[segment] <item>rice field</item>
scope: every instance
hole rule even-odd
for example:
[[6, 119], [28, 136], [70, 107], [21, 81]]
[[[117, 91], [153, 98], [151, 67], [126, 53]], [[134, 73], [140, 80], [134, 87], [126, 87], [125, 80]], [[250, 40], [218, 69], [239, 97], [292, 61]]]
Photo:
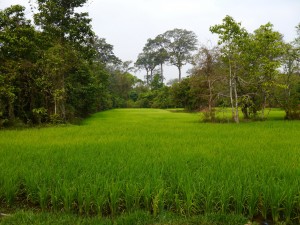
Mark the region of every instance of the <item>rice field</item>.
[[[43, 212], [59, 212], [101, 218], [117, 218], [125, 214], [133, 214], [141, 211], [149, 213], [154, 218], [167, 212], [188, 218], [199, 215], [215, 214], [220, 215], [241, 215], [249, 219], [260, 217], [276, 223], [282, 221], [288, 224], [300, 223], [300, 121], [291, 121], [275, 120], [236, 124], [217, 124], [201, 123], [199, 114], [176, 113], [165, 110], [149, 109], [117, 109], [93, 115], [79, 126], [72, 125], [56, 127], [19, 130], [0, 130], [0, 210], [9, 210], [17, 208], [37, 210]], [[275, 119], [281, 112], [276, 111], [273, 115]]]

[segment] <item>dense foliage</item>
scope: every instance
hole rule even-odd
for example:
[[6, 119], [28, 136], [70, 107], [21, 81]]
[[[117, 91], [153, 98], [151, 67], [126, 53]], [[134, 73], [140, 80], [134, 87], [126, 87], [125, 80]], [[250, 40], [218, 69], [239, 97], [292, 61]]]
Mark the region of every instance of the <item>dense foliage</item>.
[[[100, 109], [109, 108], [109, 103], [102, 97], [108, 94], [108, 72], [103, 57], [103, 53], [99, 56], [98, 48], [94, 48], [95, 43], [100, 43], [93, 33], [88, 16], [84, 13], [74, 13], [74, 8], [84, 3], [86, 1], [76, 4], [71, 3], [63, 5], [58, 1], [38, 1], [39, 13], [35, 14], [35, 23], [42, 29], [36, 30], [29, 20], [25, 18], [24, 7], [18, 5], [10, 7], [0, 12], [1, 26], [0, 40], [1, 44], [0, 53], [1, 62], [0, 67], [0, 126], [20, 122], [28, 124], [47, 122], [55, 123], [69, 121], [75, 118], [85, 116]], [[111, 47], [102, 40], [101, 44], [105, 47]]]

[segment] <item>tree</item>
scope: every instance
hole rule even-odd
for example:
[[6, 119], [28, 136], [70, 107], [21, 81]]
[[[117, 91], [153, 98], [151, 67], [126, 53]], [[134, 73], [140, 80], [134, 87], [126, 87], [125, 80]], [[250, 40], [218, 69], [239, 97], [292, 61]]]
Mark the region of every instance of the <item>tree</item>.
[[159, 88], [160, 89], [154, 90], [154, 96], [153, 101], [151, 107], [154, 108], [169, 108], [174, 107], [174, 105], [171, 98], [171, 94], [170, 92], [171, 88], [163, 85]]
[[247, 31], [241, 27], [241, 23], [237, 23], [232, 17], [227, 16], [223, 19], [223, 23], [218, 25], [212, 26], [210, 27], [210, 31], [219, 35], [219, 45], [222, 45], [222, 51], [225, 62], [228, 64], [229, 74], [228, 78], [229, 82], [229, 93], [232, 111], [232, 116], [235, 122], [239, 124], [239, 113], [238, 84], [238, 80], [239, 62], [241, 54], [243, 44], [248, 36]]
[[298, 36], [295, 39], [292, 44], [295, 48], [296, 56], [297, 54], [296, 60], [298, 64], [298, 68], [297, 73], [300, 74], [300, 22], [296, 27], [296, 31]]
[[150, 85], [151, 86], [151, 90], [157, 90], [163, 87], [163, 80], [161, 79], [161, 75], [157, 73], [157, 74], [154, 75]]
[[181, 71], [182, 67], [188, 63], [190, 63], [192, 59], [192, 52], [196, 50], [197, 42], [197, 37], [195, 33], [191, 31], [188, 31], [184, 29], [175, 29], [167, 31], [160, 37], [163, 39], [165, 48], [168, 54], [168, 60], [170, 64], [175, 66], [178, 68], [179, 76], [179, 83], [181, 80]]
[[151, 82], [153, 77], [153, 72], [156, 66], [158, 65], [154, 53], [144, 49], [143, 53], [140, 53], [136, 62], [135, 61], [135, 66], [140, 69], [145, 69], [146, 71], [146, 81], [147, 85], [150, 85]]
[[91, 26], [91, 20], [86, 12], [80, 13], [76, 13], [75, 8], [82, 7], [88, 0], [63, 0], [65, 1], [57, 0], [37, 0], [38, 8], [39, 12], [34, 15], [34, 20], [36, 25], [40, 27], [42, 31], [50, 37], [54, 42], [58, 42], [63, 45], [67, 42], [72, 46], [78, 50], [87, 59], [91, 58], [95, 54], [93, 46], [94, 40], [94, 33]]
[[94, 81], [92, 86], [96, 88], [95, 89], [96, 99], [94, 103], [96, 106], [95, 110], [97, 111], [101, 111], [106, 109], [110, 109], [113, 107], [112, 98], [109, 88], [109, 79], [111, 74], [107, 68], [106, 66], [101, 63], [92, 63], [94, 64], [90, 65], [91, 75], [92, 76]]
[[186, 78], [181, 81], [183, 82], [173, 83], [173, 85], [171, 87], [171, 94], [175, 107], [182, 108], [188, 108], [189, 102], [189, 98], [188, 94], [190, 90], [189, 82], [189, 78]]
[[118, 70], [123, 74], [131, 70], [130, 63], [126, 62], [122, 63], [113, 53], [113, 46], [106, 43], [105, 39], [95, 37], [90, 24], [90, 20], [86, 13], [76, 13], [74, 9], [83, 5], [86, 1], [37, 0], [39, 12], [35, 16], [35, 22], [41, 28], [37, 30], [32, 26], [30, 21], [25, 18], [24, 7], [17, 5], [0, 11], [0, 126], [18, 121], [29, 124], [33, 123], [70, 121], [76, 117], [84, 117], [91, 113], [112, 107], [112, 95], [109, 89], [109, 74]]
[[134, 70], [134, 67], [130, 64], [132, 64], [132, 61], [128, 60], [130, 61], [126, 61], [111, 65], [110, 64], [108, 68], [113, 74], [113, 72], [118, 71], [122, 73], [129, 73]]
[[300, 45], [300, 22], [296, 27], [296, 31], [298, 36], [296, 37], [294, 43], [299, 51]]
[[113, 99], [113, 107], [116, 108], [123, 107], [127, 107], [127, 102], [130, 98], [130, 95], [133, 88], [135, 84], [138, 80], [136, 77], [128, 72], [123, 72], [119, 70], [115, 70], [111, 75], [109, 79], [110, 79], [110, 88], [109, 86]]
[[103, 64], [120, 64], [121, 62], [121, 60], [117, 57], [115, 55], [113, 51], [113, 45], [107, 43], [105, 39], [104, 38], [100, 38], [96, 36], [95, 37], [93, 47], [94, 47], [96, 51], [95, 60], [96, 61]]
[[279, 76], [278, 81], [280, 85], [278, 85], [276, 96], [276, 99], [280, 106], [284, 109], [286, 114], [285, 117], [287, 119], [300, 119], [300, 110], [299, 106], [300, 102], [300, 53], [300, 23], [296, 28], [298, 36], [292, 43], [286, 44], [284, 49], [285, 53], [281, 59], [282, 71]]
[[153, 39], [148, 39], [146, 44], [144, 48], [146, 50], [153, 53], [155, 59], [155, 63], [156, 61], [157, 65], [160, 65], [160, 73], [162, 82], [164, 80], [163, 71], [163, 64], [168, 60], [169, 56], [165, 46], [166, 40], [165, 40], [163, 35], [159, 35]]
[[279, 88], [282, 89], [281, 94], [278, 99], [281, 106], [285, 111], [286, 115], [285, 116], [286, 119], [300, 119], [300, 111], [299, 107], [300, 99], [300, 80], [299, 73], [300, 63], [298, 60], [299, 56], [295, 47], [291, 45], [287, 45], [286, 53], [283, 58], [283, 74], [281, 74], [279, 82], [283, 85]]
[[[79, 58], [77, 54], [73, 49], [66, 45], [57, 44], [43, 52], [43, 56], [38, 62], [41, 71], [40, 82], [41, 87], [44, 90], [45, 102], [47, 102], [47, 106], [49, 113], [59, 116], [66, 121], [66, 111], [67, 87], [73, 86], [69, 82], [69, 77], [72, 73], [72, 71], [76, 72], [75, 66], [79, 65], [78, 64]], [[49, 103], [53, 103], [53, 107], [49, 104]]]
[[174, 103], [176, 107], [188, 109], [186, 110], [199, 110], [203, 104], [203, 102], [204, 102], [202, 97], [199, 93], [203, 90], [202, 82], [197, 82], [197, 81], [199, 77], [195, 76], [191, 76], [193, 77], [188, 77], [184, 78], [181, 82], [175, 83], [172, 86], [170, 92], [171, 95]]
[[273, 30], [273, 26], [271, 23], [267, 23], [267, 24], [260, 26], [260, 28], [254, 31], [254, 33], [251, 37], [251, 43], [252, 41], [251, 50], [253, 59], [251, 63], [251, 70], [252, 72], [251, 77], [255, 79], [251, 81], [255, 83], [255, 91], [260, 98], [259, 101], [261, 105], [259, 108], [261, 109], [261, 118], [264, 119], [265, 117], [265, 109], [270, 99], [274, 97], [274, 90], [278, 84], [277, 79], [279, 75], [279, 69], [281, 65], [281, 59], [284, 54], [285, 49], [286, 45], [283, 41], [283, 36], [278, 32]]
[[191, 71], [192, 76], [191, 83], [192, 88], [198, 85], [202, 87], [199, 93], [201, 97], [207, 101], [207, 115], [209, 120], [213, 120], [215, 117], [215, 112], [214, 108], [216, 100], [219, 95], [221, 91], [220, 85], [221, 86], [223, 85], [224, 77], [221, 59], [221, 55], [219, 47], [214, 47], [210, 48], [206, 46], [201, 46], [198, 53], [194, 57], [194, 66]]
[[[72, 82], [77, 80], [70, 77], [79, 75], [78, 70], [80, 70], [76, 64], [71, 64], [75, 60], [79, 61], [86, 60], [92, 62], [97, 56], [94, 44], [95, 38], [90, 24], [91, 20], [86, 13], [76, 13], [75, 9], [84, 5], [87, 0], [37, 0], [38, 8], [39, 12], [34, 15], [35, 24], [40, 27], [42, 31], [51, 41], [51, 46], [45, 51], [45, 56], [41, 61], [45, 74], [52, 76], [51, 81], [51, 94], [54, 100], [54, 114], [61, 116], [63, 120], [66, 120], [66, 105], [68, 98], [67, 89], [72, 89], [72, 85], [76, 86], [77, 84]], [[89, 85], [83, 82], [82, 85]], [[85, 65], [80, 63], [77, 65]]]
[[35, 107], [38, 93], [34, 82], [35, 78], [34, 74], [36, 69], [34, 65], [38, 57], [40, 37], [39, 33], [36, 32], [29, 21], [25, 18], [24, 7], [18, 5], [14, 5], [0, 12], [0, 62], [0, 111], [3, 117], [7, 118], [10, 122], [17, 118], [21, 118], [25, 120], [30, 119], [29, 111], [30, 111]]

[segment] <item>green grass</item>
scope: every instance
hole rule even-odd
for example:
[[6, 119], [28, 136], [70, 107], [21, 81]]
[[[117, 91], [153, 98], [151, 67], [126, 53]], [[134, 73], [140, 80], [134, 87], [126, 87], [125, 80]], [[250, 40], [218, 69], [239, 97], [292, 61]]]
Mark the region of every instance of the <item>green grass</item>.
[[[0, 220], [5, 225], [16, 219], [20, 222], [32, 217], [37, 221], [41, 220], [48, 224], [42, 217], [55, 217], [62, 212], [66, 221], [81, 220], [80, 224], [100, 224], [100, 221], [118, 221], [114, 224], [131, 224], [125, 220], [136, 221], [140, 212], [146, 218], [139, 224], [176, 224], [173, 220], [188, 224], [219, 224], [211, 221], [217, 218], [226, 221], [231, 220], [226, 224], [245, 224], [245, 220], [260, 215], [273, 221], [300, 222], [300, 121], [291, 122], [275, 120], [283, 112], [271, 111], [271, 121], [234, 124], [218, 124], [200, 123], [200, 116], [195, 113], [173, 113], [165, 110], [145, 109], [119, 109], [99, 113], [84, 121], [81, 126], [68, 126], [15, 131], [11, 130], [0, 131], [0, 211], [7, 212], [35, 209], [42, 214], [18, 212], [15, 216]], [[192, 218], [197, 218], [202, 223], [194, 223]], [[234, 215], [241, 223], [235, 221], [230, 215]]]

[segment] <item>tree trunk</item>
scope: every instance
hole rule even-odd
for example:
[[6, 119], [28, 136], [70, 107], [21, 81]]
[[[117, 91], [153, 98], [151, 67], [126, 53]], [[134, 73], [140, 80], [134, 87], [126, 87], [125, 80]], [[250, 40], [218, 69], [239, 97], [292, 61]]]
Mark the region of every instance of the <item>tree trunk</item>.
[[239, 114], [238, 105], [238, 101], [237, 86], [237, 77], [235, 76], [234, 90], [235, 96], [235, 122], [238, 123], [239, 123]]
[[233, 95], [232, 91], [233, 93], [233, 89], [232, 85], [233, 87], [232, 80], [232, 73], [231, 62], [229, 62], [229, 76], [230, 74], [229, 81], [230, 97], [231, 106], [232, 112], [232, 119], [236, 118], [235, 117], [234, 103], [233, 100]]
[[153, 80], [153, 70], [155, 69], [151, 69], [150, 72], [150, 84]]
[[261, 115], [261, 119], [265, 119], [265, 112], [267, 97], [265, 93], [264, 94], [264, 98], [262, 106]]
[[63, 121], [66, 122], [66, 113], [64, 99], [63, 101], [60, 108], [61, 108], [62, 116]]
[[63, 73], [62, 87], [63, 91], [62, 96], [63, 94], [61, 106], [62, 117], [65, 123], [66, 119], [66, 112], [65, 108], [66, 100], [65, 85], [65, 76]]
[[163, 64], [161, 62], [160, 66], [161, 74], [161, 80], [163, 83], [164, 78], [163, 73]]
[[13, 105], [14, 102], [13, 101], [9, 101], [8, 108], [8, 112], [9, 118], [10, 120], [14, 120], [15, 119], [14, 110], [14, 103]]
[[54, 105], [55, 103], [54, 108], [54, 114], [57, 115], [57, 101], [58, 100], [54, 99]]
[[148, 87], [149, 85], [149, 72], [150, 71], [146, 70], [146, 83]]
[[208, 104], [209, 102], [208, 107], [209, 111], [211, 114], [212, 106], [212, 95], [211, 84], [210, 80], [208, 80], [209, 92], [209, 100]]
[[179, 76], [179, 82], [181, 82], [181, 66], [178, 66]]
[[212, 81], [208, 78], [209, 94], [209, 106], [208, 104], [209, 109], [207, 110], [209, 110], [210, 118], [211, 121], [215, 121], [216, 113], [215, 115], [214, 104], [214, 100], [213, 85], [213, 81]]

